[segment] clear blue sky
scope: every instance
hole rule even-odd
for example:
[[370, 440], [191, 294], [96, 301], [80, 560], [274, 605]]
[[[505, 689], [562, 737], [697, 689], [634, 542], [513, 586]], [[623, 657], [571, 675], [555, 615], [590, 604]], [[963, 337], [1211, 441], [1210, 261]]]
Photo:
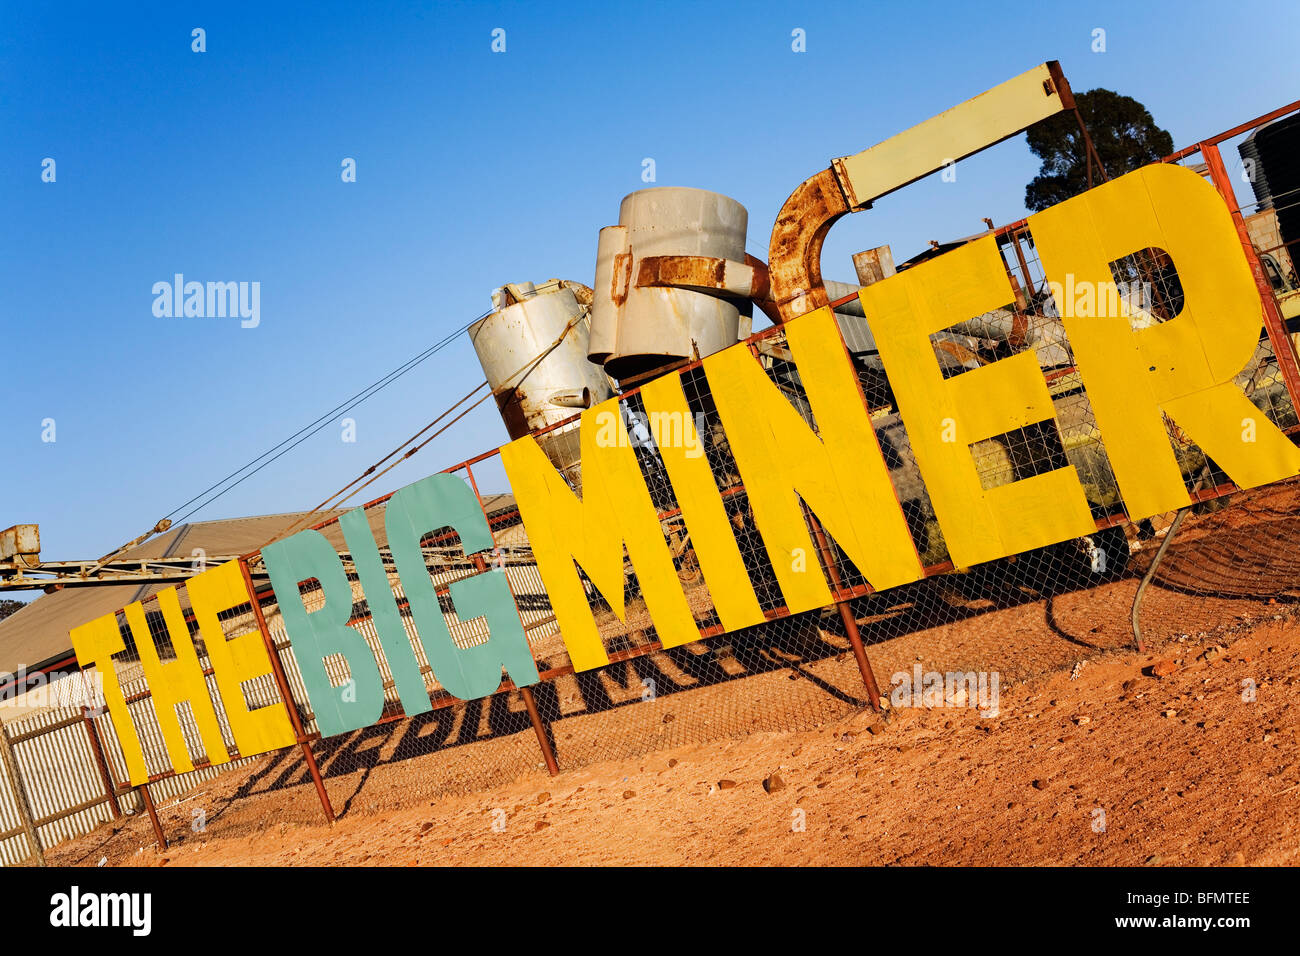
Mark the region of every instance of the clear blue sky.
[[[720, 190], [749, 207], [749, 249], [764, 258], [773, 217], [792, 188], [836, 156], [856, 152], [1046, 59], [1059, 59], [1077, 92], [1103, 85], [1140, 99], [1181, 146], [1300, 96], [1297, 3], [1041, 3], [597, 4], [549, 8], [528, 4], [13, 4], [0, 8], [0, 279], [4, 396], [0, 524], [40, 522], [46, 558], [92, 558], [141, 532], [184, 500], [485, 309], [493, 286], [557, 276], [592, 282], [597, 229], [616, 221], [620, 198], [642, 184], [642, 158], [655, 158], [658, 184]], [[482, 379], [465, 338], [355, 411], [357, 443], [343, 443], [336, 423], [195, 517], [201, 519], [296, 510], [316, 504]], [[1021, 217], [1024, 184], [1038, 169], [1020, 137], [959, 166], [957, 183], [923, 182], [836, 226], [826, 247], [825, 275], [852, 278], [851, 252], [888, 242], [902, 260], [927, 244]], [[261, 327], [243, 330], [236, 319], [155, 318], [151, 286], [179, 271], [192, 279], [261, 282]], [[374, 489], [391, 490], [507, 439], [490, 403]], [[340, 181], [342, 158], [356, 158], [357, 183]], [[506, 29], [507, 53], [491, 53], [491, 30]], [[192, 28], [206, 29], [207, 53], [191, 52]], [[807, 53], [791, 52], [792, 29], [806, 30]], [[41, 182], [43, 158], [56, 159], [57, 182]], [[1106, 53], [1092, 53], [1093, 29], [1106, 30]], [[56, 442], [41, 442], [44, 418], [56, 420]]]

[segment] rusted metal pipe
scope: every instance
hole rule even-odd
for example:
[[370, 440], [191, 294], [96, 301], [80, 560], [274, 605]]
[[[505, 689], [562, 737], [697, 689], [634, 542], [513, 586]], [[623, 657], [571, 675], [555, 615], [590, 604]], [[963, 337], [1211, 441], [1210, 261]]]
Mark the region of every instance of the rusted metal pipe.
[[142, 793], [143, 798], [160, 850], [166, 850], [169, 845], [161, 825], [148, 785], [144, 784], [139, 788]]
[[111, 776], [98, 731], [88, 713], [88, 709], [83, 706], [82, 711], [82, 716], [87, 732], [92, 753], [94, 757], [100, 777], [110, 804], [111, 811], [114, 819], [120, 819], [122, 814], [117, 795], [117, 787]]
[[1215, 145], [1289, 114], [1300, 110], [1300, 99], [1231, 128], [1200, 142], [1184, 148], [1160, 160], [1165, 163], [1176, 162], [1204, 149], [1207, 145]]
[[828, 167], [801, 183], [786, 201], [779, 213], [771, 235], [769, 250], [768, 272], [772, 299], [782, 323], [826, 305], [829, 301], [822, 281], [820, 261], [823, 243], [832, 225], [851, 210], [834, 169]]
[[540, 713], [530, 687], [521, 687], [520, 692], [526, 707], [549, 773], [552, 777], [558, 775], [559, 771], [558, 763], [552, 749], [545, 725], [542, 720]]
[[239, 563], [251, 601], [253, 612], [269, 656], [273, 674], [301, 750], [328, 822], [333, 823], [336, 818], [317, 763], [307, 738], [276, 648], [265, 621], [257, 592], [253, 584], [247, 562], [241, 558]]
[[[871, 708], [877, 712], [881, 710], [879, 689], [862, 640], [858, 624], [849, 600], [837, 600], [836, 604], [863, 680]], [[804, 511], [813, 532], [823, 565], [831, 580], [834, 593], [838, 596], [843, 590], [843, 585], [827, 539], [820, 524], [805, 504]]]
[[1201, 150], [1211, 178], [1216, 188], [1227, 205], [1262, 301], [1264, 326], [1294, 406], [1300, 409], [1300, 365], [1293, 341], [1288, 334], [1263, 266], [1256, 252], [1239, 206], [1227, 171], [1217, 145], [1205, 144]]
[[118, 555], [151, 537], [165, 532], [170, 529], [172, 523], [170, 519], [164, 518], [158, 521], [153, 528], [122, 545], [108, 554], [102, 557], [88, 570], [84, 572], [84, 576], [88, 577], [93, 575], [101, 568]]
[[[550, 775], [555, 777], [559, 772], [559, 767], [546, 726], [543, 720], [530, 687], [520, 687], [519, 689]], [[478, 487], [471, 468], [467, 465], [465, 469], [468, 478], [486, 518], [486, 513]], [[481, 553], [473, 555], [472, 560], [478, 570], [482, 573], [488, 567]], [[514, 599], [513, 587], [506, 577], [506, 584]], [[520, 625], [526, 632], [527, 628], [519, 614]], [[515, 612], [519, 615], [518, 602], [515, 600]]]

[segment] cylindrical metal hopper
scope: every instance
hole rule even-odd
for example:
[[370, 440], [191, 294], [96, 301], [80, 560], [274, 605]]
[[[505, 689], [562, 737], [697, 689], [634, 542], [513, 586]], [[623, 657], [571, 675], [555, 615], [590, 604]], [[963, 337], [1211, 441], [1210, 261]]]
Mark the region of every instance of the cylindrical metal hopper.
[[677, 362], [696, 360], [738, 342], [743, 319], [752, 315], [752, 305], [743, 299], [697, 289], [659, 285], [648, 287], [640, 283], [642, 260], [658, 257], [692, 257], [717, 263], [720, 270], [728, 263], [744, 263], [747, 213], [743, 205], [721, 194], [693, 188], [661, 187], [637, 191], [622, 199], [618, 224], [600, 231], [594, 293], [590, 359], [603, 363], [608, 374], [619, 379]]
[[[589, 316], [569, 283], [553, 282], [536, 289], [531, 283], [506, 286], [498, 300], [504, 306], [468, 328], [470, 336], [511, 439], [520, 438], [576, 415], [581, 407], [597, 404], [614, 394], [602, 369], [588, 361]], [[580, 486], [577, 423], [540, 435], [537, 443], [576, 489]]]

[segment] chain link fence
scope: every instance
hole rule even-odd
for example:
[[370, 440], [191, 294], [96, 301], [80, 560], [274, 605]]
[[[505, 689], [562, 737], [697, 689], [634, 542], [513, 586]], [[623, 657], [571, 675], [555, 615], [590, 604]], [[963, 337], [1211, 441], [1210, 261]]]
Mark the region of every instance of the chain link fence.
[[[248, 706], [283, 706], [291, 715], [299, 745], [254, 758], [239, 758], [193, 615], [181, 608], [203, 666], [231, 764], [210, 767], [193, 713], [181, 706], [179, 718], [196, 770], [178, 775], [171, 764], [126, 619], [119, 622], [128, 649], [113, 662], [144, 749], [151, 785], [133, 790], [110, 721], [91, 712], [113, 798], [137, 797], [159, 841], [237, 838], [339, 814], [379, 811], [497, 785], [521, 776], [614, 761], [656, 750], [760, 732], [808, 729], [868, 706], [909, 706], [907, 687], [917, 671], [996, 676], [1004, 686], [1132, 645], [1136, 628], [1154, 650], [1177, 642], [1210, 647], [1252, 621], [1289, 617], [1300, 594], [1300, 482], [1293, 480], [1243, 492], [1172, 420], [1164, 424], [1192, 503], [1185, 511], [1131, 522], [1062, 324], [1058, 290], [1048, 284], [1024, 222], [993, 231], [1013, 292], [1012, 301], [933, 336], [932, 343], [945, 380], [1028, 351], [1036, 356], [1056, 417], [973, 445], [970, 452], [985, 490], [1071, 466], [1080, 479], [1097, 529], [1084, 537], [968, 568], [955, 568], [888, 378], [856, 299], [832, 303], [842, 337], [925, 578], [877, 593], [805, 506], [805, 527], [834, 602], [821, 610], [790, 614], [702, 364], [680, 372], [690, 429], [715, 483], [765, 622], [725, 634], [639, 389], [624, 391], [617, 403], [682, 589], [703, 640], [663, 649], [634, 565], [624, 559], [622, 615], [578, 567], [609, 665], [575, 673], [514, 500], [505, 494], [479, 498], [496, 546], [492, 552], [466, 555], [453, 532], [430, 533], [419, 543], [453, 641], [465, 649], [486, 639], [485, 620], [458, 618], [449, 586], [480, 573], [502, 573], [510, 587], [542, 682], [523, 690], [506, 681], [494, 695], [468, 702], [454, 698], [440, 685], [424, 653], [384, 530], [386, 496], [364, 509], [431, 703], [429, 712], [407, 718], [336, 517], [315, 526], [344, 558], [354, 599], [350, 626], [374, 652], [385, 691], [382, 719], [366, 729], [322, 739], [281, 614], [255, 554], [246, 561], [257, 600], [220, 616], [227, 639], [259, 631], [275, 658], [275, 673], [243, 686]], [[1254, 355], [1235, 382], [1268, 421], [1290, 435], [1300, 429], [1288, 377], [1296, 374], [1294, 350], [1274, 303]], [[1115, 290], [1135, 328], [1171, 321], [1181, 310], [1183, 291], [1175, 266], [1162, 251], [1148, 248], [1111, 264]], [[767, 378], [815, 433], [818, 424], [782, 327], [753, 335], [746, 346]], [[174, 659], [175, 649], [155, 597], [144, 604], [144, 618], [162, 659]], [[495, 452], [449, 469], [474, 487]], [[309, 612], [324, 603], [319, 582], [300, 584], [300, 599]], [[0, 838], [15, 839], [7, 795], [0, 787]], [[335, 656], [324, 663], [335, 687], [350, 679], [345, 660]], [[123, 840], [145, 843], [141, 823], [123, 829]], [[576, 448], [576, 424], [553, 430]], [[1223, 192], [1222, 172], [1210, 160], [1204, 170]], [[1193, 166], [1201, 156], [1187, 150], [1175, 159]], [[63, 801], [95, 798], [85, 787]], [[565, 475], [576, 488], [581, 474], [571, 465]]]

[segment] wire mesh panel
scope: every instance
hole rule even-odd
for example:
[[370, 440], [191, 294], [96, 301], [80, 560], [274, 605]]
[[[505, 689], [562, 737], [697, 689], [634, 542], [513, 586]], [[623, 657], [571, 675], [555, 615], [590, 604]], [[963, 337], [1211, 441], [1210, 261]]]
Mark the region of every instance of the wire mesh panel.
[[[1041, 420], [961, 446], [984, 492], [1054, 474], [1073, 475], [1083, 499], [1084, 535], [963, 567], [955, 532], [949, 542], [918, 452], [921, 423], [907, 416], [876, 342], [881, 329], [862, 302], [838, 301], [831, 314], [839, 336], [820, 345], [850, 369], [850, 402], [876, 446], [861, 448], [864, 469], [878, 452], [921, 578], [877, 591], [863, 567], [874, 555], [838, 540], [825, 506], [790, 483], [800, 546], [782, 551], [761, 518], [763, 495], [737, 435], [737, 413], [718, 365], [705, 359], [674, 373], [683, 405], [666, 413], [649, 387], [631, 388], [587, 415], [610, 415], [611, 435], [629, 447], [668, 561], [657, 570], [619, 545], [622, 573], [599, 573], [591, 554], [563, 561], [594, 625], [600, 666], [576, 669], [575, 633], [562, 633], [562, 610], [552, 599], [559, 565], [541, 563], [520, 505], [511, 495], [480, 495], [473, 467], [495, 452], [447, 471], [471, 488], [491, 536], [468, 552], [455, 526], [429, 528], [416, 543], [419, 562], [402, 568], [389, 534], [391, 495], [361, 508], [382, 576], [367, 587], [339, 515], [315, 525], [340, 562], [341, 600], [318, 577], [271, 589], [265, 550], [246, 561], [257, 596], [219, 618], [227, 639], [258, 632], [276, 658], [276, 671], [241, 686], [247, 708], [286, 706], [301, 730], [298, 746], [214, 768], [192, 711], [179, 707], [182, 735], [197, 771], [177, 776], [125, 616], [118, 622], [128, 649], [113, 660], [170, 840], [245, 835], [320, 818], [312, 795], [316, 765], [334, 813], [374, 812], [538, 774], [761, 731], [804, 730], [868, 705], [878, 682], [885, 707], [916, 706], [916, 681], [929, 672], [971, 681], [961, 700], [995, 713], [997, 688], [1131, 645], [1135, 620], [1153, 650], [1176, 644], [1212, 645], [1243, 623], [1288, 615], [1300, 591], [1300, 480], [1243, 491], [1172, 417], [1157, 420], [1190, 505], [1180, 513], [1147, 516], [1129, 507], [1102, 427], [1062, 316], [1123, 318], [1134, 332], [1178, 321], [1188, 294], [1171, 256], [1148, 247], [1109, 263], [1110, 280], [1086, 286], [1047, 280], [1031, 227], [1020, 223], [987, 234], [1006, 273], [1007, 302], [928, 336], [940, 387], [1009, 360], [1037, 371], [1050, 409]], [[434, 594], [438, 623], [457, 652], [484, 646], [494, 628], [457, 600], [482, 575], [499, 575], [515, 606], [538, 681], [519, 687], [504, 670], [494, 693], [460, 700], [440, 680], [415, 588]], [[815, 453], [832, 417], [801, 362], [795, 333], [783, 325], [754, 335], [732, 355], [756, 405]], [[1277, 273], [1253, 355], [1232, 381], [1270, 427], [1292, 436], [1300, 430], [1292, 391], [1297, 374], [1292, 344], [1276, 320], [1291, 283], [1277, 247]], [[706, 477], [744, 575], [727, 586], [752, 591], [757, 613], [740, 628], [725, 625], [727, 594], [711, 590], [680, 461]], [[332, 691], [345, 694], [373, 665], [383, 699], [371, 725], [331, 735], [307, 688], [318, 662]], [[299, 658], [314, 645], [286, 628], [300, 610], [312, 615], [339, 599], [360, 656], [329, 653], [319, 662]], [[177, 638], [195, 640], [226, 749], [234, 755], [235, 741], [197, 625], [186, 614], [187, 635], [171, 634], [156, 599], [144, 602], [141, 615], [161, 659], [175, 659]], [[582, 473], [582, 435], [596, 420], [576, 417], [551, 428], [547, 454], [566, 492], [584, 507], [594, 483]], [[665, 575], [673, 580], [693, 630], [685, 641], [654, 608]], [[824, 584], [824, 607], [790, 599], [791, 561]], [[103, 714], [94, 717], [114, 781], [128, 779], [120, 743]], [[419, 677], [403, 689], [408, 656]], [[0, 786], [0, 832], [9, 819]], [[245, 809], [221, 819], [236, 800]]]
[[[169, 750], [146, 674], [136, 630], [125, 611], [115, 616], [124, 649], [108, 660], [123, 696], [131, 732], [137, 740], [148, 781], [148, 801], [152, 801], [168, 843], [207, 838], [210, 825], [219, 828], [223, 809], [245, 789], [234, 780], [260, 759], [240, 755], [211, 660], [184, 590], [174, 591], [186, 634], [174, 634], [155, 594], [139, 602], [137, 624], [141, 621], [159, 665], [168, 666], [178, 662], [175, 640], [190, 640], [206, 693], [204, 705], [211, 707], [225, 755], [208, 754], [212, 741], [201, 732], [190, 700], [175, 706], [175, 717], [191, 770], [184, 767], [178, 754]], [[81, 672], [88, 695], [84, 717], [94, 728], [93, 739], [86, 737], [91, 759], [98, 744], [106, 774], [129, 825], [111, 845], [133, 843], [133, 849], [158, 843], [149, 825], [144, 788], [134, 783], [117, 726], [106, 706], [100, 677], [93, 666]], [[241, 702], [248, 710], [285, 706], [272, 675], [268, 674], [240, 683]], [[217, 619], [226, 641], [260, 632], [249, 602], [218, 613]], [[308, 814], [296, 814], [295, 819], [305, 819]]]
[[[379, 670], [385, 700], [377, 724], [322, 740], [313, 746], [331, 801], [339, 812], [389, 808], [438, 795], [507, 780], [544, 765], [534, 728], [519, 691], [505, 681], [500, 692], [483, 699], [467, 701], [456, 699], [439, 682], [417, 627], [412, 606], [387, 537], [387, 496], [363, 509], [386, 577], [387, 593], [367, 596], [350, 560], [345, 564], [354, 602], [348, 627], [362, 637]], [[528, 558], [517, 528], [517, 514], [484, 511], [495, 537], [492, 550], [467, 555], [454, 528], [433, 529], [420, 540], [420, 551], [452, 644], [463, 650], [486, 642], [490, 628], [483, 617], [460, 618], [452, 594], [454, 584], [484, 573], [501, 574], [516, 597], [520, 620], [539, 670], [568, 666], [567, 656], [535, 564]], [[427, 695], [427, 712], [407, 715], [369, 600], [394, 601], [406, 641], [400, 652], [413, 654]], [[276, 596], [269, 590], [260, 596], [262, 613], [307, 735], [320, 734], [295, 649], [288, 635]], [[299, 754], [285, 752], [273, 768], [250, 784], [249, 794], [262, 794], [286, 785], [310, 784], [309, 770]], [[325, 671], [334, 687], [344, 687], [353, 676], [341, 654], [324, 660]], [[318, 582], [302, 582], [299, 597], [308, 613], [319, 610], [325, 602]], [[316, 528], [347, 552], [337, 522], [329, 521]]]

